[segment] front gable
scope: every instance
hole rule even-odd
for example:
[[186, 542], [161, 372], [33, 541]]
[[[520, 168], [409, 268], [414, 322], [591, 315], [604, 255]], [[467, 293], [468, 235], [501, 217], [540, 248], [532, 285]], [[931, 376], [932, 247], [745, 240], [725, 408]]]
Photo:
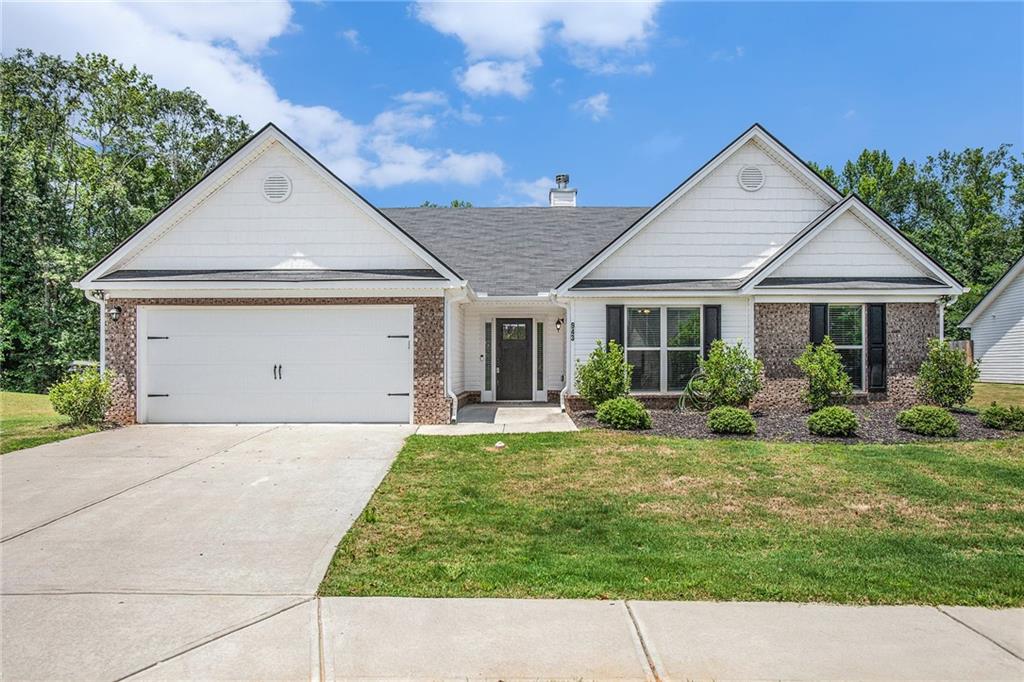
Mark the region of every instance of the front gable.
[[957, 296], [965, 290], [960, 283], [853, 194], [812, 221], [781, 249], [752, 273], [744, 283], [742, 290], [749, 291], [767, 287], [830, 285], [834, 286], [893, 285], [923, 288], [942, 288]]
[[168, 207], [88, 273], [78, 285], [84, 288], [99, 278], [120, 272], [271, 271], [414, 271], [433, 270], [450, 280], [458, 279], [456, 274], [273, 126], [266, 127], [224, 163]]
[[755, 124], [673, 191], [633, 225], [558, 287], [564, 293], [585, 278], [604, 281], [639, 279], [672, 280], [721, 280], [745, 278], [781, 249], [808, 223], [842, 198], [839, 194], [782, 144], [759, 126]]

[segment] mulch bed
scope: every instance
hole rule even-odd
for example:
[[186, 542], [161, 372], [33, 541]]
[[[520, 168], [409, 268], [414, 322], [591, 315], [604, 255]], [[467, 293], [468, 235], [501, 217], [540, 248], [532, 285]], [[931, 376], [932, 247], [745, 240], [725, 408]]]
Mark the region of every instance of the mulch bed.
[[[854, 443], [906, 443], [926, 441], [975, 440], [996, 439], [1020, 436], [1017, 432], [994, 430], [982, 425], [977, 415], [953, 412], [960, 425], [959, 435], [953, 439], [925, 437], [898, 429], [894, 421], [900, 409], [868, 405], [849, 406], [861, 423], [855, 438], [826, 438], [812, 435], [805, 425], [809, 412], [791, 412], [753, 413], [758, 429], [752, 436], [720, 435], [710, 432], [705, 425], [706, 414], [701, 412], [651, 409], [652, 429], [636, 432], [651, 435], [705, 439], [741, 439], [797, 442]], [[606, 428], [596, 420], [594, 411], [572, 411], [571, 416], [579, 428]]]

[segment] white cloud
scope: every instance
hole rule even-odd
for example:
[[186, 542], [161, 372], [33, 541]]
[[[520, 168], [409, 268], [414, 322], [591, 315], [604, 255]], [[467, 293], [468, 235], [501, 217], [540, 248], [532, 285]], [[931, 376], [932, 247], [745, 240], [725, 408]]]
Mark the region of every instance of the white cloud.
[[709, 58], [712, 61], [732, 62], [744, 57], [745, 53], [745, 49], [741, 46], [737, 46], [731, 50], [717, 50], [712, 53]]
[[464, 70], [457, 73], [457, 80], [460, 88], [471, 95], [494, 95], [507, 94], [521, 99], [528, 95], [532, 87], [526, 80], [527, 65], [520, 61], [501, 62], [489, 61], [482, 61], [474, 64]]
[[189, 87], [203, 95], [214, 109], [224, 114], [237, 114], [255, 128], [271, 120], [298, 140], [347, 182], [385, 187], [407, 181], [445, 181], [475, 183], [504, 172], [499, 156], [487, 152], [461, 153], [446, 149], [417, 148], [407, 139], [432, 129], [434, 117], [403, 110], [381, 112], [368, 124], [359, 124], [327, 106], [297, 103], [282, 97], [253, 59], [253, 53], [266, 48], [270, 40], [290, 29], [291, 7], [286, 2], [207, 3], [200, 7], [178, 3], [5, 3], [2, 42], [6, 54], [21, 46], [70, 58], [77, 53], [101, 52], [152, 75], [160, 86], [173, 89]]
[[548, 205], [549, 190], [554, 186], [551, 177], [541, 177], [531, 181], [527, 180], [511, 181], [506, 184], [507, 188], [514, 194], [516, 198], [501, 197], [502, 203], [513, 203], [522, 204], [524, 196], [529, 205]]
[[448, 106], [448, 99], [446, 94], [437, 90], [431, 90], [429, 91], [408, 91], [395, 96], [395, 100], [409, 106]]
[[588, 114], [595, 121], [600, 121], [610, 115], [610, 109], [609, 105], [610, 97], [606, 92], [599, 92], [589, 97], [581, 99], [574, 103], [573, 108]]
[[[649, 63], [631, 64], [628, 58], [643, 51], [655, 28], [654, 19], [660, 0], [647, 0], [642, 2], [595, 2], [581, 3], [559, 2], [417, 2], [414, 11], [417, 17], [440, 32], [457, 38], [463, 43], [470, 66], [457, 74], [461, 82], [479, 66], [476, 76], [493, 81], [497, 65], [518, 71], [515, 89], [524, 93], [529, 90], [528, 70], [541, 64], [540, 52], [548, 42], [554, 41], [568, 50], [572, 63], [585, 70], [603, 74], [634, 73], [649, 74], [653, 68]], [[485, 87], [472, 92], [476, 94], [512, 94], [508, 88]]]
[[854, 109], [849, 109], [841, 116], [845, 120], [851, 120], [857, 116], [857, 111]]
[[361, 52], [365, 52], [369, 49], [361, 42], [358, 30], [350, 28], [338, 32], [338, 36], [346, 40], [353, 49]]

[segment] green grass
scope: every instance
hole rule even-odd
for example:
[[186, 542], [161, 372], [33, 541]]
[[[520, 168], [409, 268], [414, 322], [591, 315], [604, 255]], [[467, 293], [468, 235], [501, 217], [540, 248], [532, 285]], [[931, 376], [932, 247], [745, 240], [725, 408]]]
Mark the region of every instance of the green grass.
[[1007, 406], [1014, 405], [1024, 407], [1024, 384], [983, 383], [979, 382], [975, 384], [975, 393], [970, 405], [979, 408], [984, 407], [994, 402]]
[[564, 434], [504, 435], [505, 450], [493, 450], [494, 436], [410, 438], [364, 512], [339, 546], [320, 590], [323, 595], [365, 595], [825, 601], [847, 603], [908, 603], [1024, 606], [1024, 439], [985, 442], [889, 446], [857, 446], [685, 440], [588, 431]]
[[94, 432], [99, 429], [93, 426], [73, 427], [67, 425], [67, 420], [53, 411], [47, 396], [34, 394], [10, 392], [0, 392], [0, 454], [44, 444]]

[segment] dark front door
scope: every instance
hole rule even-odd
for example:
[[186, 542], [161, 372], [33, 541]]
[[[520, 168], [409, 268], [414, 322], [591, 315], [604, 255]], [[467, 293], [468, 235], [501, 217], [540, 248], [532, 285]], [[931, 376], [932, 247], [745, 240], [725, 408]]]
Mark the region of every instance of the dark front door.
[[497, 360], [496, 364], [497, 376], [497, 400], [532, 400], [531, 360], [532, 323], [530, 319], [497, 319], [496, 324], [497, 330]]

